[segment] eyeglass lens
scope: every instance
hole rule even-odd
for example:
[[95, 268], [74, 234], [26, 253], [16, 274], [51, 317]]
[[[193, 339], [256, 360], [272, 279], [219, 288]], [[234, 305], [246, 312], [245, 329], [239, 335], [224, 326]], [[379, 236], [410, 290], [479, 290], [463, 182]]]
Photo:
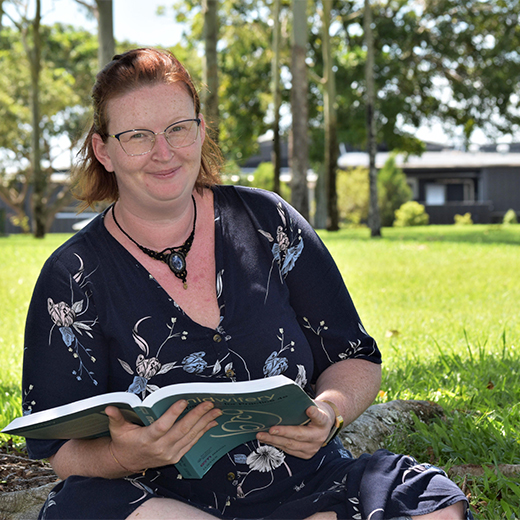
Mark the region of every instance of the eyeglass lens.
[[198, 132], [198, 124], [197, 120], [189, 120], [176, 123], [168, 127], [165, 131], [158, 134], [148, 130], [131, 130], [123, 133], [119, 136], [119, 140], [124, 151], [129, 155], [141, 155], [149, 153], [153, 148], [156, 139], [156, 135], [164, 135], [169, 144], [173, 148], [187, 147], [194, 143], [197, 138]]

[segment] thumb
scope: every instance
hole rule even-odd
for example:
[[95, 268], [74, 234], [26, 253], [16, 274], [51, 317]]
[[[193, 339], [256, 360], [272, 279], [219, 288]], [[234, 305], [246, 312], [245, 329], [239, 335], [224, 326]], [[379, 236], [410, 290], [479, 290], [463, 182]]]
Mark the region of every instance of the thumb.
[[126, 419], [124, 417], [122, 413], [117, 407], [113, 406], [106, 406], [105, 412], [109, 419], [109, 426], [111, 430], [115, 427], [122, 427], [126, 423]]

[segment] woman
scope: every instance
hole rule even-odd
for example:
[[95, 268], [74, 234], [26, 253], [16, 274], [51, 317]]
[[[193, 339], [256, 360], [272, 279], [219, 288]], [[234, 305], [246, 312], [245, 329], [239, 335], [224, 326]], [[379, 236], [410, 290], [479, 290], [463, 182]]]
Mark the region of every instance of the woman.
[[50, 494], [40, 518], [371, 518], [471, 518], [464, 495], [440, 470], [384, 451], [354, 460], [334, 436], [343, 421], [352, 422], [372, 403], [380, 385], [380, 354], [373, 339], [365, 332], [336, 266], [316, 234], [299, 214], [276, 195], [258, 190], [219, 185], [220, 154], [208, 136], [196, 90], [186, 70], [171, 54], [151, 49], [137, 49], [116, 57], [99, 73], [93, 90], [94, 123], [83, 147], [83, 161], [77, 173], [77, 192], [85, 207], [103, 200], [114, 204], [57, 250], [45, 264], [35, 289], [27, 321], [24, 366], [24, 408], [25, 414], [108, 391], [125, 390], [144, 396], [161, 386], [183, 381], [236, 381], [267, 377], [282, 373], [295, 380], [313, 396], [317, 406], [308, 409], [310, 421], [305, 427], [276, 427], [228, 453], [200, 480], [181, 479], [174, 465], [211, 426], [220, 412], [206, 402], [177, 421], [186, 403], [176, 403], [154, 424], [145, 428], [126, 422], [117, 408], [107, 407], [111, 437], [85, 440], [26, 441], [32, 457], [49, 457], [58, 476], [63, 479]]

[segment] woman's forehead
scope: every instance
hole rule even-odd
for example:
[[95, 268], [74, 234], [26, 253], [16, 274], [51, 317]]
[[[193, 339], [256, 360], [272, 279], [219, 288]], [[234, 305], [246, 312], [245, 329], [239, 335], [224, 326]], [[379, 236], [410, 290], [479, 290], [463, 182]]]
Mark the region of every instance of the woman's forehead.
[[154, 123], [159, 124], [172, 122], [177, 118], [191, 118], [196, 117], [193, 99], [183, 83], [178, 82], [169, 84], [162, 83], [160, 84], [143, 86], [128, 92], [109, 101], [107, 105], [107, 121], [119, 126], [127, 124], [133, 126]]

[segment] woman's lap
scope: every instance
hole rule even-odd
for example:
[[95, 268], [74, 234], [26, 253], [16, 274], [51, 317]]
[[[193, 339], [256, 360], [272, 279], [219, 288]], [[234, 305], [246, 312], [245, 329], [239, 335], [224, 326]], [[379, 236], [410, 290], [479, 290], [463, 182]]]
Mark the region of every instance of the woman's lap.
[[445, 476], [441, 470], [432, 466], [419, 464], [410, 457], [395, 455], [381, 449], [372, 456], [365, 455], [357, 459], [340, 459], [310, 475], [294, 475], [273, 489], [242, 498], [223, 496], [213, 493], [209, 483], [204, 497], [202, 487], [191, 491], [189, 481], [172, 482], [168, 479], [162, 480], [159, 472], [150, 469], [145, 476], [139, 475], [117, 480], [107, 480], [96, 478], [71, 477], [60, 483], [51, 493], [40, 515], [42, 519], [64, 518], [71, 519], [124, 519], [146, 501], [154, 497], [172, 498], [195, 506], [214, 516], [222, 518], [243, 518], [302, 519], [321, 511], [334, 511], [340, 518], [368, 518], [372, 520], [421, 515], [443, 508], [465, 499], [459, 488]]

